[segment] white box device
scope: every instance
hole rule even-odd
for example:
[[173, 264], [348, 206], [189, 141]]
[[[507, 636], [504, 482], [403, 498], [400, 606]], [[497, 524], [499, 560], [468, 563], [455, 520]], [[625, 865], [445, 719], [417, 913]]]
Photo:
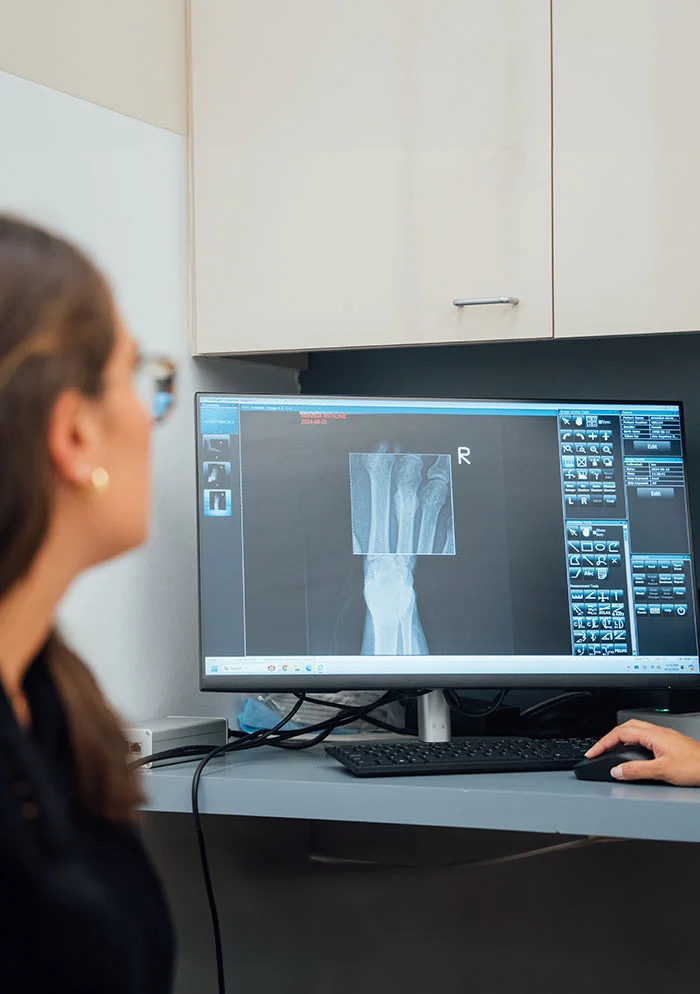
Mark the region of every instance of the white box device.
[[700, 742], [700, 713], [672, 713], [650, 708], [648, 709], [626, 709], [619, 711], [617, 715], [618, 723], [622, 724], [629, 720], [635, 719], [644, 721], [673, 729]]
[[[184, 746], [209, 745], [213, 747], [225, 745], [228, 740], [228, 720], [221, 717], [168, 716], [151, 718], [125, 730], [130, 758], [134, 760], [159, 752]], [[155, 765], [166, 765], [177, 760], [164, 760]], [[152, 764], [148, 763], [144, 768], [150, 768]]]

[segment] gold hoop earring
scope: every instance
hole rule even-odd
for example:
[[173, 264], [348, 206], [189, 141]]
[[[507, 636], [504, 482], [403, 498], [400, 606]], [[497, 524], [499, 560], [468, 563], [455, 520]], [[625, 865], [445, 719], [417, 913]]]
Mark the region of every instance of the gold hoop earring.
[[97, 497], [103, 496], [109, 488], [110, 480], [107, 470], [102, 467], [98, 467], [91, 472], [90, 482], [92, 487], [93, 495]]

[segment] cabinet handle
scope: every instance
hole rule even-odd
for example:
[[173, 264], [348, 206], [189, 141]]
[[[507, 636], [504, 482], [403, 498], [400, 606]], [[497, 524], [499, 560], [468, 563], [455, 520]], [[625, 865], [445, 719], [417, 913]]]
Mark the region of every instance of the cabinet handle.
[[516, 306], [519, 302], [519, 298], [508, 296], [503, 297], [485, 298], [459, 299], [452, 300], [453, 305], [459, 307], [489, 305], [506, 304]]

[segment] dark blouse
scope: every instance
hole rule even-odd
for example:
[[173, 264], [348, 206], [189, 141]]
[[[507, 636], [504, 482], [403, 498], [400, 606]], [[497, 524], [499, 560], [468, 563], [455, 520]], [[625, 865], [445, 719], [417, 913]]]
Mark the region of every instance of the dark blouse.
[[160, 884], [134, 828], [89, 816], [78, 800], [74, 767], [63, 708], [48, 671], [40, 656], [29, 669], [24, 687], [32, 716], [32, 732], [21, 730], [6, 697], [0, 688], [0, 991], [4, 994], [68, 994], [167, 994], [171, 989], [173, 954], [172, 926]]

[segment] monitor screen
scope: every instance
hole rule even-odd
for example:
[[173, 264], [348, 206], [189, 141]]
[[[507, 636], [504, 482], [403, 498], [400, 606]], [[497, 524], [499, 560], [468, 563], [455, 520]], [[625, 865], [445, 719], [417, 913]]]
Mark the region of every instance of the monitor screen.
[[699, 661], [682, 413], [680, 404], [371, 399], [299, 396], [242, 396], [199, 394], [197, 400], [201, 668], [203, 689], [247, 689], [502, 686], [676, 685], [697, 680]]

